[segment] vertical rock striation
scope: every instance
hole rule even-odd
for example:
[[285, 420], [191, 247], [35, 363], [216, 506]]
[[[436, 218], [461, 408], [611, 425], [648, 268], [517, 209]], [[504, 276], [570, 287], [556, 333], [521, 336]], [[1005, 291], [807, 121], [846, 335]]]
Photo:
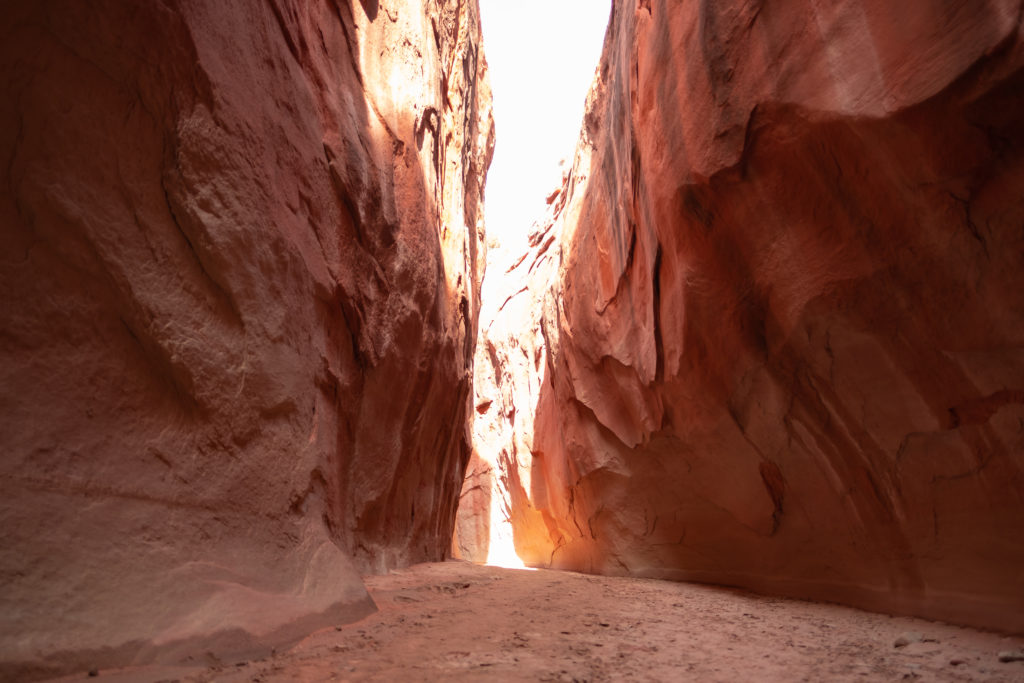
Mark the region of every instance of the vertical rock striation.
[[0, 505], [0, 678], [32, 678], [77, 668], [266, 652], [317, 628], [356, 618], [374, 609], [357, 573], [445, 556], [469, 447], [466, 423], [483, 261], [482, 188], [493, 145], [489, 92], [475, 1], [276, 1], [253, 3], [194, 0], [101, 1], [15, 3], [0, 18], [0, 154], [4, 166], [0, 208]]
[[526, 563], [596, 572], [706, 581], [1010, 630], [1024, 630], [1024, 183], [1024, 52], [1020, 0], [965, 2], [684, 2], [616, 1], [571, 173], [553, 201], [553, 214], [534, 234], [534, 248], [514, 269], [482, 336], [477, 364], [477, 483], [493, 493], [474, 504], [499, 510], [505, 530], [468, 529], [460, 539], [463, 554], [485, 555], [487, 539], [511, 532]]

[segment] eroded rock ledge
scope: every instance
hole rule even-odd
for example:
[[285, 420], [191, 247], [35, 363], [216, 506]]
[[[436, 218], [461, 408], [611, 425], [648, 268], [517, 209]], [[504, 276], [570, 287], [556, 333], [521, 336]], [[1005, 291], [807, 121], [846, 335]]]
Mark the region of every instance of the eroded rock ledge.
[[428, 0], [384, 6], [373, 0], [274, 1], [258, 3], [139, 1], [9, 3], [0, 20], [0, 70], [5, 80], [0, 116], [4, 192], [0, 196], [0, 527], [0, 678], [9, 680], [119, 664], [265, 653], [319, 627], [351, 620], [374, 608], [357, 573], [445, 557], [469, 446], [465, 427], [483, 262], [482, 186], [493, 146], [489, 88], [475, 0]]
[[573, 167], [526, 256], [513, 267], [486, 320], [477, 356], [475, 455], [459, 522], [461, 554], [485, 558], [490, 539], [511, 536], [527, 564], [595, 572], [706, 581], [1024, 632], [1024, 245], [1024, 56], [1020, 1], [938, 2], [616, 2]]

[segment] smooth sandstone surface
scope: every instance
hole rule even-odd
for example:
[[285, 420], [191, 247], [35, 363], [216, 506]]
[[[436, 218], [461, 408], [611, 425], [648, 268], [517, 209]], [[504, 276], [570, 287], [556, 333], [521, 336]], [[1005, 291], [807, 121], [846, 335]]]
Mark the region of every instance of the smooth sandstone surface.
[[484, 313], [476, 367], [473, 459], [460, 510], [458, 549], [463, 558], [484, 559], [506, 538], [527, 564], [600, 573], [705, 581], [1024, 633], [1024, 218], [1024, 51], [1020, 0], [963, 1], [616, 2], [572, 170], [551, 201], [551, 215], [535, 228], [530, 252], [518, 258]]
[[493, 145], [489, 91], [476, 2], [427, 0], [382, 5], [375, 0], [232, 2], [197, 0], [12, 3], [0, 15], [0, 152], [3, 179], [0, 204], [0, 678], [20, 680], [74, 670], [147, 662], [214, 661], [269, 652], [318, 628], [356, 619], [375, 609], [358, 574], [444, 558], [449, 551], [455, 505], [468, 456], [472, 356], [483, 267], [482, 188]]

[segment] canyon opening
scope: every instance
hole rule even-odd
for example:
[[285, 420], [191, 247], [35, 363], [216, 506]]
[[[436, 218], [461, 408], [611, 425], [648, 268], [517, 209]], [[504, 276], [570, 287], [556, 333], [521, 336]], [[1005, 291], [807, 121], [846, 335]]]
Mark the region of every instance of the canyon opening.
[[883, 2], [872, 0], [635, 0], [507, 3], [494, 0], [158, 0], [77, 2], [9, 3], [1, 17], [3, 191], [0, 195], [0, 520], [0, 680], [229, 681], [324, 680], [1020, 680], [1024, 673], [1024, 51], [1021, 0]]

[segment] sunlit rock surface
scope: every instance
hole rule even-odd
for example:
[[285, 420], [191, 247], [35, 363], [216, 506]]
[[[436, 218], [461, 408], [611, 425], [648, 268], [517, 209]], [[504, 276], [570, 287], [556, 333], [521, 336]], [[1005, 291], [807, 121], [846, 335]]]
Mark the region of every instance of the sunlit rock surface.
[[596, 572], [706, 581], [1017, 631], [1024, 630], [1024, 60], [1019, 0], [964, 2], [638, 2], [617, 2], [571, 171], [532, 243], [486, 314], [477, 358], [474, 463], [462, 497], [468, 510], [488, 510], [487, 524], [460, 519], [460, 553], [480, 558], [506, 537], [527, 564]]
[[317, 628], [356, 619], [374, 608], [357, 573], [445, 557], [450, 547], [454, 511], [469, 451], [466, 423], [483, 257], [482, 187], [493, 144], [489, 92], [475, 0], [380, 3], [375, 0], [241, 3], [216, 0], [103, 1], [10, 3], [0, 15], [0, 137], [4, 188], [0, 196], [0, 524], [0, 678], [20, 680], [69, 670], [148, 661], [205, 661], [270, 651]]

